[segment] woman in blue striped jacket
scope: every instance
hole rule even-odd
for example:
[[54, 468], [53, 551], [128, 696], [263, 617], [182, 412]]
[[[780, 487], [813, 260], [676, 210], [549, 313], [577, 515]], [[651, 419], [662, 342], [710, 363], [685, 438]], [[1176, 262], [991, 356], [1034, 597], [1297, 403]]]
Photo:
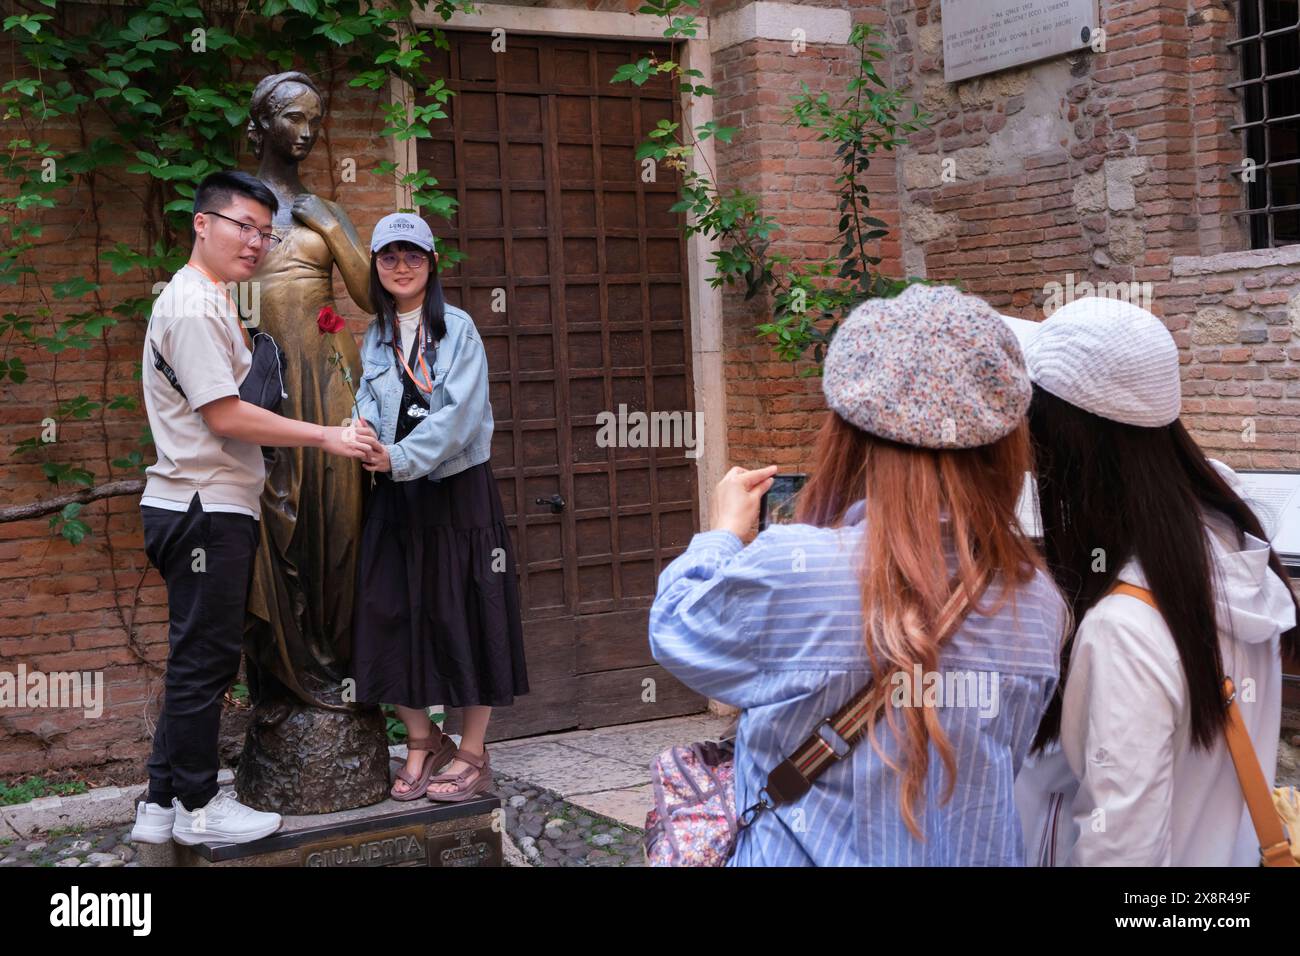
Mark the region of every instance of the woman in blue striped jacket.
[[[1056, 683], [1067, 608], [1016, 518], [1016, 504], [1030, 460], [1025, 414], [1031, 392], [1019, 346], [997, 313], [984, 303], [946, 287], [913, 286], [894, 300], [871, 300], [855, 309], [835, 336], [825, 363], [823, 389], [830, 408], [817, 442], [811, 479], [800, 495], [796, 524], [769, 526], [747, 546], [742, 543], [776, 468], [732, 469], [716, 488], [713, 529], [699, 534], [662, 573], [648, 628], [653, 656], [693, 690], [742, 709], [736, 740], [736, 800], [741, 808], [754, 804], [769, 772], [871, 679], [888, 682], [889, 696], [865, 738], [846, 758], [830, 765], [801, 799], [759, 815], [743, 833], [728, 865], [1022, 865], [1026, 859], [1012, 786]], [[973, 598], [973, 607], [947, 641], [937, 641], [933, 626], [945, 602], [958, 587]]]

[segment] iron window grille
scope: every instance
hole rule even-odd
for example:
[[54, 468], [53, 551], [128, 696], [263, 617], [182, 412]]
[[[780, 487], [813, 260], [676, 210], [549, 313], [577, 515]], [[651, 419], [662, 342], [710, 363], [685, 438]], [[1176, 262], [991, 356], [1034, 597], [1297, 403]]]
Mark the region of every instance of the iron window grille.
[[1244, 151], [1243, 165], [1236, 172], [1242, 183], [1245, 208], [1234, 211], [1234, 215], [1246, 218], [1252, 248], [1271, 248], [1300, 242], [1300, 0], [1240, 0], [1240, 36], [1228, 45], [1239, 50], [1243, 78], [1229, 86], [1241, 95], [1244, 121], [1230, 128], [1242, 134]]

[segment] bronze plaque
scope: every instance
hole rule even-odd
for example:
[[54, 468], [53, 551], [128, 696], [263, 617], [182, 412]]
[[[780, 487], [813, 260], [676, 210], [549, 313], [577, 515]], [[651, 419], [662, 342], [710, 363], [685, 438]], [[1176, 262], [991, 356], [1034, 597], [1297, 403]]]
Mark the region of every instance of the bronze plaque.
[[428, 866], [425, 825], [418, 825], [333, 838], [304, 846], [300, 849], [300, 865], [305, 867], [348, 866], [372, 867], [387, 866]]
[[428, 839], [428, 866], [459, 867], [499, 866], [500, 844], [490, 827], [453, 831]]

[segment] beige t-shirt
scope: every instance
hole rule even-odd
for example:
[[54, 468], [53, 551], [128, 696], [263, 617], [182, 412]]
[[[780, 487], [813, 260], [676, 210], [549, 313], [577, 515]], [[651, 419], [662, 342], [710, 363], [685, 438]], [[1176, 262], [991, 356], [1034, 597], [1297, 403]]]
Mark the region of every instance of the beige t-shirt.
[[[260, 495], [265, 479], [265, 467], [259, 445], [213, 434], [197, 409], [215, 399], [238, 394], [238, 387], [251, 368], [251, 357], [236, 311], [221, 288], [188, 264], [175, 274], [154, 304], [146, 332], [143, 357], [143, 391], [148, 418], [159, 461], [148, 468], [142, 504], [170, 502], [186, 506], [197, 491], [205, 511], [235, 511], [260, 516]], [[156, 347], [173, 371], [186, 396], [178, 393], [155, 363], [152, 345]]]

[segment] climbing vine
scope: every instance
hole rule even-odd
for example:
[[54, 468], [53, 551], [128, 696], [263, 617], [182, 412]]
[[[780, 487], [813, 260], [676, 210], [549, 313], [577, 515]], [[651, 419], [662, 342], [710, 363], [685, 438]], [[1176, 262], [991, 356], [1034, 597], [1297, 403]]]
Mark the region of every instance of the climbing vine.
[[[7, 188], [0, 198], [0, 285], [17, 288], [16, 303], [0, 313], [0, 382], [8, 402], [22, 403], [29, 370], [18, 352], [35, 349], [52, 363], [55, 399], [48, 414], [10, 452], [21, 460], [35, 460], [59, 495], [5, 517], [50, 514], [51, 528], [76, 544], [91, 531], [81, 512], [89, 500], [137, 491], [151, 439], [146, 426], [125, 456], [110, 456], [110, 425], [119, 419], [138, 420], [138, 388], [125, 381], [110, 381], [111, 351], [120, 326], [146, 320], [153, 296], [112, 297], [105, 288], [108, 277], [139, 276], [142, 290], [174, 273], [188, 258], [194, 187], [208, 172], [236, 167], [252, 88], [265, 72], [296, 68], [316, 78], [329, 104], [340, 72], [351, 73], [349, 86], [381, 91], [395, 77], [411, 84], [414, 102], [382, 102], [386, 125], [381, 134], [403, 140], [427, 136], [451, 94], [441, 79], [424, 77], [425, 45], [448, 46], [441, 31], [414, 25], [411, 0], [364, 6], [357, 0], [154, 0], [133, 6], [72, 4], [58, 0], [12, 0], [17, 12], [4, 18], [2, 28], [14, 40], [15, 58], [0, 88], [0, 121], [23, 132], [2, 145], [0, 171]], [[44, 217], [55, 209], [83, 210], [71, 235], [57, 239], [86, 250], [86, 273], [50, 283], [39, 266], [56, 242], [45, 237]], [[415, 207], [428, 215], [451, 216], [456, 203], [425, 170], [398, 175], [396, 162], [382, 162], [368, 172], [411, 188]], [[136, 244], [107, 241], [99, 207], [104, 193], [124, 190], [138, 202], [142, 239]], [[100, 450], [78, 441], [81, 460], [71, 460], [56, 438], [71, 421], [97, 424]], [[97, 398], [80, 393], [76, 353], [99, 352], [105, 361]], [[468, 0], [435, 0], [425, 10], [445, 21], [458, 11], [473, 12]], [[49, 133], [71, 129], [74, 145], [55, 146]]]
[[[14, 56], [0, 83], [0, 122], [16, 134], [0, 145], [0, 296], [0, 392], [7, 403], [50, 409], [9, 452], [19, 461], [37, 462], [56, 494], [37, 502], [0, 509], [0, 521], [49, 515], [51, 532], [79, 545], [93, 530], [82, 510], [89, 501], [140, 493], [151, 437], [145, 425], [129, 452], [113, 456], [123, 424], [140, 422], [138, 360], [131, 381], [112, 379], [113, 351], [131, 325], [146, 322], [154, 296], [144, 293], [174, 273], [189, 258], [194, 189], [208, 172], [236, 167], [255, 83], [268, 72], [297, 69], [314, 77], [329, 106], [340, 74], [352, 75], [348, 85], [379, 92], [386, 125], [380, 135], [401, 140], [426, 137], [452, 94], [441, 79], [424, 76], [427, 44], [448, 47], [443, 32], [414, 24], [411, 0], [375, 6], [352, 0], [156, 0], [133, 5], [69, 3], [58, 0], [13, 0], [0, 28], [13, 40]], [[426, 171], [399, 174], [396, 162], [381, 162], [367, 173], [410, 188], [414, 207], [428, 216], [452, 216], [456, 203]], [[112, 534], [103, 534], [116, 614], [136, 658], [159, 671], [138, 640], [135, 622], [143, 571], [126, 604], [121, 599]], [[109, 241], [100, 201], [109, 193], [127, 193], [139, 209], [139, 241]], [[66, 245], [85, 257], [85, 273], [52, 282], [42, 264]], [[54, 399], [26, 397], [30, 370], [20, 354], [35, 351], [49, 367]], [[103, 358], [97, 395], [86, 395], [81, 354]], [[468, 0], [435, 0], [423, 8], [444, 22], [458, 11], [473, 12]], [[46, 235], [47, 217], [76, 212], [71, 234]], [[74, 443], [57, 441], [62, 428], [77, 421], [91, 426], [91, 434]], [[113, 295], [111, 280], [126, 276], [143, 292], [138, 296]], [[386, 88], [395, 77], [415, 93], [409, 101], [391, 100]], [[443, 256], [448, 265], [462, 257], [452, 248]]]
[[[687, 236], [701, 233], [720, 242], [710, 261], [716, 271], [708, 280], [712, 286], [742, 287], [746, 301], [765, 294], [771, 300], [771, 319], [756, 326], [758, 337], [770, 339], [779, 358], [796, 363], [811, 357], [816, 366], [801, 369], [803, 377], [817, 373], [841, 319], [864, 298], [894, 296], [914, 280], [884, 275], [872, 244], [888, 235], [888, 224], [870, 213], [870, 196], [864, 179], [876, 153], [905, 145], [907, 135], [925, 128], [930, 117], [879, 75], [878, 65], [889, 51], [877, 29], [860, 22], [850, 31], [849, 46], [855, 53], [855, 69], [838, 101], [827, 91], [812, 92], [805, 82], [786, 112], [787, 122], [818, 133], [816, 140], [833, 143], [840, 171], [835, 180], [838, 194], [838, 254], [820, 261], [798, 261], [770, 249], [782, 225], [775, 217], [759, 213], [760, 197], [735, 189], [725, 193], [716, 185], [717, 176], [696, 146], [711, 138], [729, 144], [738, 129], [710, 121], [685, 130], [679, 122], [661, 120], [635, 154], [682, 173], [681, 200], [671, 209], [688, 214]], [[613, 80], [641, 85], [660, 74], [667, 74], [687, 97], [715, 96], [699, 70], [678, 63], [683, 41], [697, 36], [699, 0], [647, 0], [638, 12], [665, 19], [664, 37], [674, 43], [670, 60], [648, 56], [618, 69]], [[688, 160], [697, 155], [706, 171], [693, 170]], [[799, 38], [792, 37], [797, 55]]]

